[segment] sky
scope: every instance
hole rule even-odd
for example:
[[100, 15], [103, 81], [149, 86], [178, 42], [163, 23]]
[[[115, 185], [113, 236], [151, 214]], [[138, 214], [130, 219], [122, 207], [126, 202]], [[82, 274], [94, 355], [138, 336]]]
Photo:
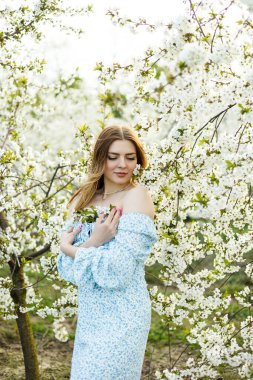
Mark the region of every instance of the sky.
[[71, 35], [68, 36], [54, 29], [48, 28], [46, 32], [46, 38], [39, 46], [40, 55], [45, 58], [49, 70], [47, 70], [49, 77], [53, 77], [58, 70], [67, 74], [73, 72], [77, 66], [88, 86], [95, 87], [97, 74], [94, 69], [96, 63], [101, 61], [109, 65], [113, 62], [118, 61], [125, 65], [131, 61], [131, 57], [140, 55], [149, 45], [156, 44], [163, 36], [161, 30], [151, 33], [144, 27], [140, 27], [137, 33], [133, 34], [127, 27], [114, 26], [109, 16], [105, 16], [107, 9], [120, 8], [121, 15], [126, 16], [136, 20], [140, 17], [146, 17], [147, 21], [151, 23], [159, 21], [165, 21], [167, 22], [178, 16], [182, 10], [182, 0], [158, 0], [154, 1], [148, 0], [127, 0], [122, 1], [110, 0], [103, 1], [99, 0], [91, 0], [94, 11], [90, 16], [80, 18], [78, 22], [83, 28], [85, 32], [81, 38]]
[[[54, 79], [58, 72], [68, 74], [73, 73], [78, 66], [81, 77], [85, 80], [87, 87], [96, 87], [98, 73], [94, 71], [95, 64], [102, 61], [105, 65], [109, 65], [115, 62], [119, 62], [124, 65], [130, 63], [132, 57], [142, 56], [142, 52], [146, 50], [149, 46], [156, 46], [164, 37], [164, 33], [159, 29], [154, 32], [148, 32], [145, 27], [139, 27], [138, 32], [134, 34], [126, 27], [114, 26], [110, 18], [106, 13], [107, 9], [120, 8], [120, 15], [136, 20], [140, 17], [145, 17], [149, 23], [154, 23], [162, 21], [167, 23], [176, 19], [183, 11], [184, 5], [182, 0], [93, 0], [87, 1], [75, 0], [71, 0], [71, 6], [80, 5], [87, 6], [89, 3], [93, 5], [94, 12], [88, 16], [84, 16], [73, 19], [77, 25], [81, 26], [84, 30], [84, 34], [79, 38], [74, 35], [67, 35], [63, 32], [56, 29], [48, 27], [45, 32], [46, 38], [40, 43], [34, 47], [37, 56], [45, 58], [47, 66], [46, 73], [48, 80]], [[253, 6], [253, 0], [242, 0], [245, 4]]]
[[[42, 28], [45, 35], [41, 42], [34, 44], [32, 37], [27, 37], [25, 48], [22, 53], [25, 58], [28, 54], [43, 59], [47, 62], [43, 71], [43, 82], [53, 81], [59, 73], [68, 75], [74, 72], [77, 67], [84, 82], [85, 93], [90, 95], [94, 92], [97, 96], [97, 88], [99, 83], [97, 77], [99, 73], [93, 70], [97, 62], [104, 62], [104, 64], [109, 65], [116, 61], [125, 64], [131, 63], [132, 56], [140, 56], [151, 44], [159, 46], [164, 34], [161, 30], [151, 33], [142, 27], [138, 29], [138, 33], [134, 34], [126, 27], [114, 26], [109, 16], [106, 16], [106, 10], [114, 8], [120, 8], [122, 16], [127, 16], [136, 20], [140, 17], [146, 17], [147, 22], [154, 23], [161, 21], [168, 22], [176, 18], [180, 11], [181, 0], [158, 0], [154, 1], [148, 0], [85, 0], [71, 0], [71, 6], [81, 4], [85, 6], [92, 4], [95, 11], [89, 16], [80, 17], [74, 21], [85, 30], [84, 34], [79, 38], [72, 34], [67, 35], [63, 32], [51, 27]], [[89, 117], [94, 121], [93, 103], [83, 108], [81, 115], [71, 115], [67, 114], [74, 112], [71, 108], [66, 110], [64, 119], [60, 117], [58, 121], [54, 120], [47, 123], [47, 131], [48, 141], [52, 141], [53, 149], [64, 149], [72, 147], [76, 126], [90, 121]], [[43, 138], [44, 130], [38, 131], [36, 128], [36, 137], [33, 132], [25, 139], [33, 144]], [[66, 132], [72, 137], [66, 140]], [[55, 132], [57, 128], [57, 143], [55, 139]]]

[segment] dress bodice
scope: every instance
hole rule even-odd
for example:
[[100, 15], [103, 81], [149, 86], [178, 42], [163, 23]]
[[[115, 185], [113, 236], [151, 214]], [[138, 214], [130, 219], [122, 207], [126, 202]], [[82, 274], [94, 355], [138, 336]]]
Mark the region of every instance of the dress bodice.
[[[74, 259], [61, 252], [58, 257], [58, 269], [63, 278], [74, 283], [79, 284], [81, 279], [92, 277], [95, 282], [101, 286], [110, 287], [125, 286], [127, 273], [129, 275], [128, 282], [132, 276], [136, 265], [140, 265], [144, 268], [144, 263], [149, 254], [154, 243], [158, 240], [154, 223], [149, 215], [139, 212], [126, 212], [120, 216], [117, 233], [114, 238], [98, 247], [80, 247], [77, 251]], [[93, 229], [96, 222], [85, 222], [81, 231], [75, 237], [73, 244], [75, 246], [79, 246], [88, 239]], [[68, 220], [62, 230], [64, 232], [72, 225], [75, 230], [81, 221], [72, 219]], [[109, 209], [106, 207], [96, 206], [96, 210]]]

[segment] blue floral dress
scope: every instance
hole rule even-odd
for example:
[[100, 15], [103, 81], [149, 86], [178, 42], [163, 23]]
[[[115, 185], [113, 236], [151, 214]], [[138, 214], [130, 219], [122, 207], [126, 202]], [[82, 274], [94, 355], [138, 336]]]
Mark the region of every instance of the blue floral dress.
[[[57, 267], [60, 274], [64, 279], [78, 286], [78, 315], [71, 369], [71, 380], [136, 380], [140, 379], [151, 320], [151, 303], [145, 279], [144, 264], [157, 238], [156, 230], [153, 221], [148, 215], [138, 212], [123, 213], [120, 219], [116, 236], [110, 241], [99, 247], [79, 248], [74, 259], [60, 251], [57, 260]], [[95, 222], [90, 223], [86, 222], [74, 241], [76, 247], [89, 238]], [[62, 231], [67, 230], [69, 226], [75, 227], [80, 223], [68, 220]]]

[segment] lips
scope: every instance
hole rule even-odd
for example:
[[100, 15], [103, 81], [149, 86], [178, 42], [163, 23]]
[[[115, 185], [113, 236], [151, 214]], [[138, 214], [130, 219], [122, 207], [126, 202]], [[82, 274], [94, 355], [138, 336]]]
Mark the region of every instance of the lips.
[[117, 172], [114, 174], [123, 174], [121, 175], [126, 174], [128, 173], [121, 172]]

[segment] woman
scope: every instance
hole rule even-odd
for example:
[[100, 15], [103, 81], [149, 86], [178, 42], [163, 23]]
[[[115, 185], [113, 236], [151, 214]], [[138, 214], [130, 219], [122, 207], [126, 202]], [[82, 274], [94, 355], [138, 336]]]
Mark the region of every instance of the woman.
[[[68, 202], [71, 207], [70, 218], [63, 229], [57, 263], [58, 270], [62, 277], [78, 286], [78, 317], [71, 371], [71, 380], [140, 380], [142, 367], [151, 319], [151, 304], [145, 280], [144, 264], [157, 238], [154, 222], [154, 206], [148, 191], [133, 180], [133, 173], [138, 163], [143, 170], [147, 167], [147, 160], [142, 146], [136, 134], [128, 127], [111, 126], [104, 129], [99, 135], [95, 144], [87, 180]], [[101, 213], [94, 222], [86, 222], [80, 226], [71, 219], [73, 212], [86, 211], [92, 206]], [[110, 204], [116, 206], [110, 210]]]

